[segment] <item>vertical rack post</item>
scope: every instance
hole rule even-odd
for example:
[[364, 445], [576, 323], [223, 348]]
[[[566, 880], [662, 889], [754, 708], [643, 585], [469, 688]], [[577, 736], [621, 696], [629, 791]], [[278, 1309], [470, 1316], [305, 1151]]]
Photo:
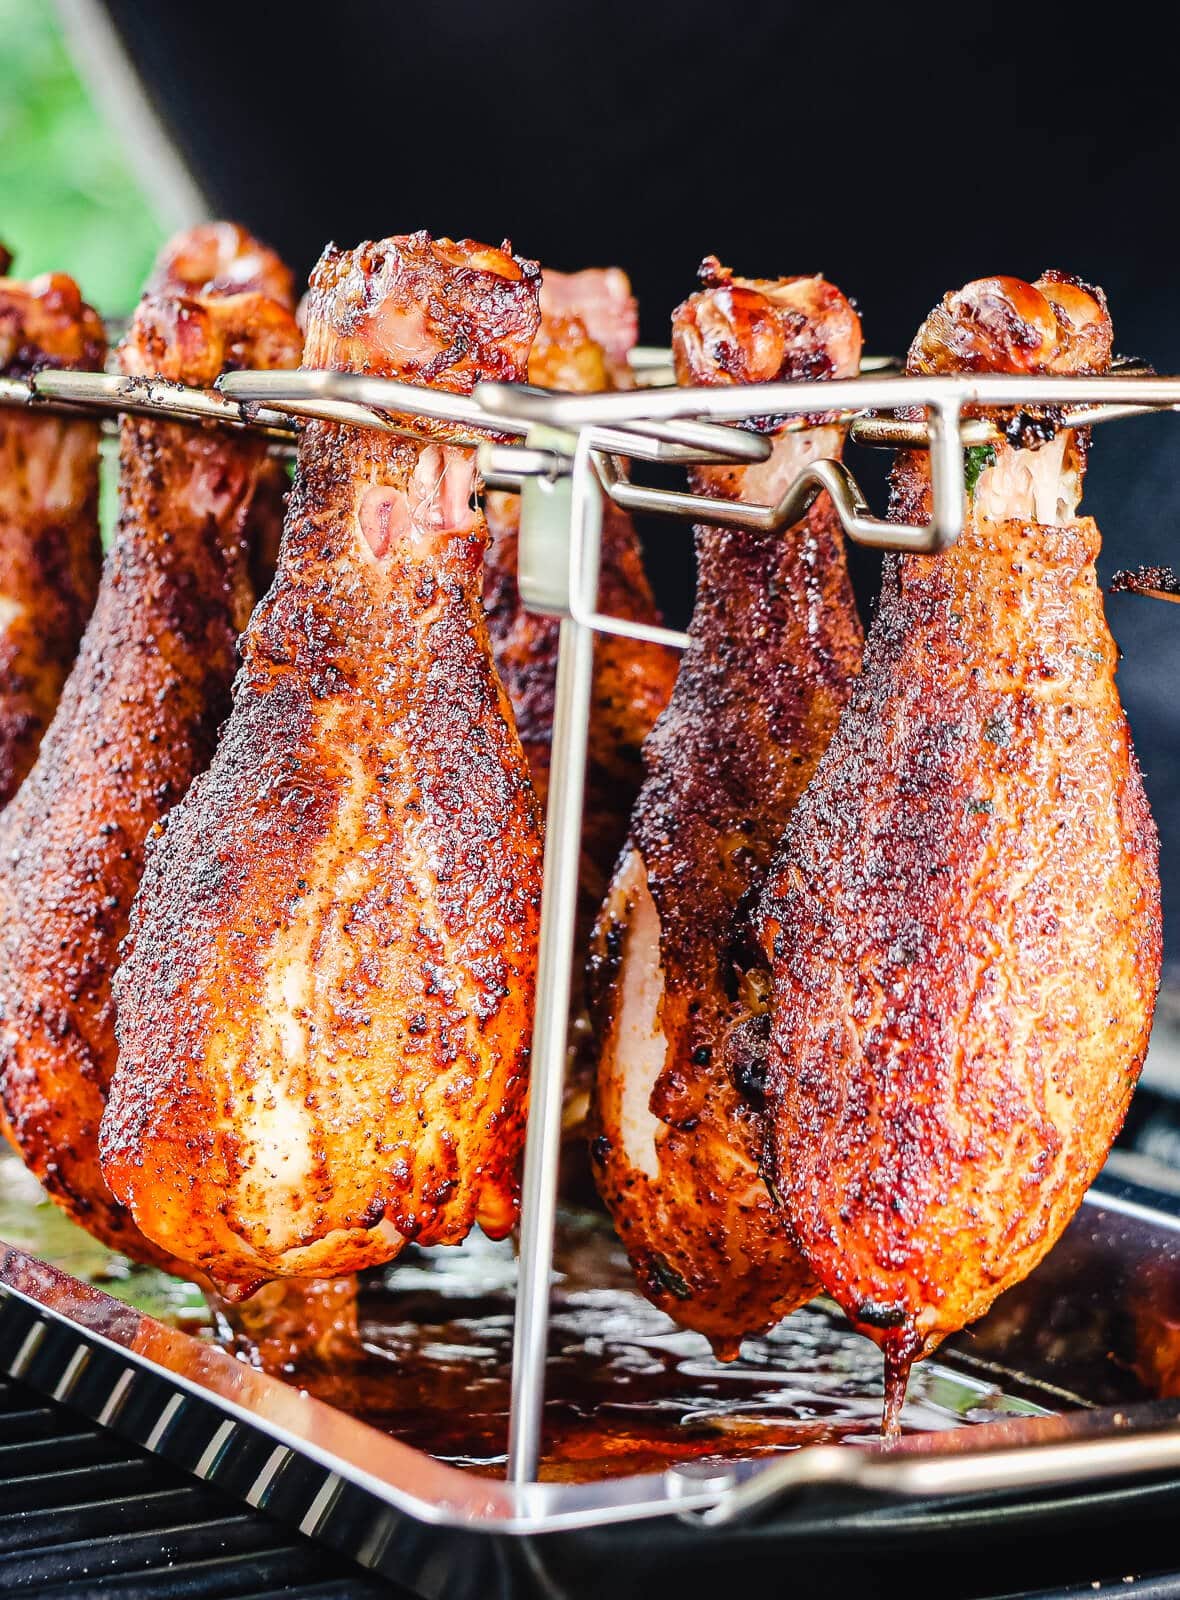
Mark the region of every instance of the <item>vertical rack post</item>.
[[961, 435], [961, 404], [958, 397], [953, 395], [936, 401], [928, 410], [927, 417], [931, 474], [931, 534], [934, 550], [942, 551], [954, 544], [963, 532], [966, 509], [966, 488], [963, 445]]
[[536, 536], [562, 540], [569, 554], [564, 566], [565, 603], [560, 627], [545, 847], [528, 1122], [526, 1139], [515, 1316], [508, 1465], [508, 1481], [520, 1487], [536, 1480], [540, 1458], [562, 1117], [594, 649], [594, 630], [569, 615], [572, 592], [597, 594], [602, 504], [590, 457], [591, 434], [584, 430], [577, 438], [571, 473], [552, 482], [524, 483], [520, 563], [523, 594], [528, 560], [527, 543]]

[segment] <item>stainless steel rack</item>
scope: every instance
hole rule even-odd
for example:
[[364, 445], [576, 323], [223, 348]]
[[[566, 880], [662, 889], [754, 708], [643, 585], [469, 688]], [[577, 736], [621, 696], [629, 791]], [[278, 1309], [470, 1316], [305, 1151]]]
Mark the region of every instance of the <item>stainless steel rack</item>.
[[[820, 493], [827, 491], [850, 541], [880, 549], [929, 554], [952, 546], [963, 529], [966, 498], [964, 449], [996, 442], [1000, 435], [980, 410], [1053, 408], [1058, 427], [1075, 428], [1180, 407], [1180, 378], [1124, 369], [1103, 377], [905, 376], [869, 360], [855, 379], [715, 388], [678, 388], [668, 384], [667, 352], [637, 351], [635, 389], [584, 396], [485, 382], [467, 397], [387, 380], [333, 372], [235, 372], [210, 391], [108, 374], [44, 371], [27, 380], [0, 379], [0, 404], [112, 418], [126, 412], [260, 430], [280, 448], [289, 448], [305, 419], [319, 418], [477, 450], [484, 482], [522, 494], [518, 587], [526, 607], [561, 620], [547, 820], [536, 1010], [521, 1222], [508, 1489], [526, 1497], [537, 1489], [557, 1186], [594, 637], [604, 631], [683, 647], [686, 634], [606, 616], [598, 605], [599, 545], [605, 499], [625, 509], [770, 532], [793, 525]], [[776, 505], [757, 506], [639, 485], [630, 476], [631, 462], [750, 464], [768, 458], [770, 442], [747, 424], [772, 415], [790, 430], [811, 427], [816, 414], [847, 424], [853, 438], [867, 445], [926, 449], [931, 466], [931, 519], [923, 526], [875, 518], [849, 467], [839, 460], [817, 460], [804, 467]], [[1090, 1432], [1064, 1454], [1044, 1448], [1013, 1464], [965, 1474], [973, 1487], [1060, 1484], [1086, 1470], [1146, 1473], [1180, 1466], [1180, 1427], [1170, 1411], [1163, 1430]], [[869, 1482], [877, 1468], [844, 1464], [825, 1459], [807, 1476], [787, 1462], [693, 1483], [687, 1502], [721, 1521], [821, 1472], [841, 1481]], [[936, 1457], [915, 1473], [892, 1473], [892, 1492], [955, 1492], [965, 1476]], [[989, 1427], [972, 1430], [982, 1451]], [[485, 1485], [488, 1506], [498, 1493]]]

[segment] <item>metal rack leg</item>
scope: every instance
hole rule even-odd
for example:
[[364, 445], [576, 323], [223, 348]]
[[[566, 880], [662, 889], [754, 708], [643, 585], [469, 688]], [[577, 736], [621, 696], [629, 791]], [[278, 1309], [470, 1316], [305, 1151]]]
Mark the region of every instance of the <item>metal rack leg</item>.
[[[508, 1470], [509, 1481], [519, 1486], [536, 1480], [540, 1457], [564, 1080], [565, 1075], [594, 647], [594, 630], [566, 616], [560, 626], [545, 853], [530, 1094], [520, 1229], [520, 1261], [516, 1302]], [[596, 591], [602, 505], [585, 450], [578, 451], [570, 484], [568, 533], [573, 585]]]

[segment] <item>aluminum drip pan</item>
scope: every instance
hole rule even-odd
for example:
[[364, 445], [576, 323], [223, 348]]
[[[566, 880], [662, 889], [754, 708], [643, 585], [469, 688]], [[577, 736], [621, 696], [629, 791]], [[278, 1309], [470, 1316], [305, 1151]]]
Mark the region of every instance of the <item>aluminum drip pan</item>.
[[[874, 1434], [881, 1396], [877, 1353], [820, 1302], [798, 1313], [727, 1368], [712, 1360], [702, 1339], [678, 1331], [631, 1290], [622, 1258], [602, 1220], [581, 1213], [562, 1219], [549, 1358], [543, 1482], [516, 1487], [504, 1481], [514, 1263], [507, 1248], [476, 1240], [462, 1250], [419, 1252], [361, 1286], [361, 1347], [352, 1357], [271, 1377], [218, 1345], [206, 1330], [184, 1331], [14, 1245], [0, 1255], [0, 1370], [427, 1596], [593, 1592], [593, 1574], [628, 1594], [658, 1555], [661, 1575], [743, 1553], [756, 1565], [790, 1549], [932, 1538], [1001, 1514], [1006, 1528], [1025, 1518], [1041, 1526], [1078, 1513], [1126, 1516], [1129, 1503], [1180, 1505], [1180, 1218], [1176, 1201], [1104, 1178], [1042, 1269], [915, 1375], [902, 1442], [885, 1451]], [[197, 1305], [151, 1274], [126, 1273], [115, 1287], [195, 1326]], [[53, 1251], [94, 1278], [126, 1270], [54, 1220]], [[626, 1555], [626, 1582], [613, 1568]]]

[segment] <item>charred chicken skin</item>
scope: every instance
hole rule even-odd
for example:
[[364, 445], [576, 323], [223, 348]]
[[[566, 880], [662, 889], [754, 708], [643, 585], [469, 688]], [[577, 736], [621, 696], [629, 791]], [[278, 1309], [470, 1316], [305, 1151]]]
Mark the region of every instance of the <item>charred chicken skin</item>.
[[[111, 983], [142, 865], [146, 836], [211, 757], [217, 727], [228, 711], [236, 642], [255, 601], [249, 571], [257, 491], [272, 481], [264, 440], [162, 420], [126, 419], [122, 422], [119, 526], [81, 649], [35, 766], [0, 821], [0, 1100], [12, 1139], [55, 1200], [94, 1235], [135, 1258], [168, 1264], [166, 1253], [147, 1243], [107, 1187], [99, 1167], [99, 1125], [116, 1055]], [[293, 367], [302, 345], [290, 309], [265, 290], [279, 266], [247, 236], [223, 232], [224, 249], [208, 252], [208, 230], [200, 229], [170, 246], [118, 352], [122, 372], [208, 386], [227, 366]]]
[[[457, 1243], [477, 1220], [492, 1234], [507, 1233], [516, 1215], [540, 887], [540, 826], [525, 759], [493, 662], [481, 600], [485, 523], [473, 506], [474, 468], [470, 452], [316, 422], [305, 431], [274, 585], [247, 630], [233, 710], [212, 765], [170, 816], [150, 853], [117, 983], [120, 1058], [103, 1131], [104, 1170], [149, 1237], [238, 1295], [274, 1275], [336, 1276], [394, 1257], [405, 1240]], [[538, 322], [539, 269], [501, 250], [417, 234], [325, 254], [314, 274], [307, 309], [307, 365], [391, 376], [467, 393], [480, 378], [521, 379]]]
[[[604, 634], [596, 638], [580, 886], [579, 931], [574, 973], [584, 969], [591, 929], [627, 831], [629, 815], [642, 780], [642, 745], [672, 692], [678, 664], [676, 653], [664, 646]], [[509, 697], [543, 815], [548, 796], [559, 622], [525, 609], [516, 580], [521, 500], [516, 495], [495, 493], [486, 497], [490, 540], [485, 569], [484, 598], [497, 668]], [[592, 269], [569, 275], [545, 271], [540, 294], [541, 324], [529, 358], [529, 380], [540, 387], [592, 393], [616, 387], [626, 373], [626, 354], [635, 341], [637, 316], [627, 277], [616, 269]], [[600, 604], [606, 613], [647, 624], [661, 621], [644, 568], [641, 548], [630, 516], [607, 501], [604, 506], [600, 574]], [[569, 1073], [565, 1113], [566, 1135], [584, 1137], [592, 1068], [586, 1050], [579, 1047]], [[573, 1000], [575, 1036], [586, 1042], [580, 993]]]
[[[52, 717], [95, 600], [101, 563], [98, 517], [99, 429], [97, 423], [5, 409], [0, 412], [0, 808], [11, 798], [33, 764], [42, 737]], [[106, 353], [105, 331], [97, 314], [83, 302], [76, 283], [64, 274], [50, 274], [26, 283], [0, 280], [0, 377], [25, 378], [45, 368], [101, 371]]]
[[[911, 1361], [978, 1316], [1043, 1258], [1072, 1216], [1120, 1127], [1146, 1048], [1161, 960], [1157, 840], [1114, 682], [1116, 658], [1094, 573], [1100, 538], [1092, 520], [1077, 517], [1087, 440], [1043, 417], [1000, 418], [1007, 440], [973, 461], [979, 473], [961, 540], [943, 555], [892, 557], [853, 700], [787, 830], [761, 909], [761, 938], [773, 968], [773, 1026], [767, 1090], [767, 1167], [793, 1238], [821, 1284], [886, 1352], [889, 1408], [895, 1415]], [[1107, 368], [1112, 332], [1103, 294], [1053, 273], [1031, 285], [1013, 278], [983, 279], [946, 298], [922, 327], [909, 356], [909, 372], [1090, 373]], [[928, 510], [928, 462], [918, 451], [899, 458], [893, 489], [897, 516], [920, 519]]]
[[[648, 773], [596, 935], [597, 1022], [601, 1046], [597, 1085], [596, 1177], [646, 1294], [680, 1323], [708, 1335], [719, 1355], [733, 1357], [743, 1336], [763, 1331], [814, 1292], [814, 1278], [795, 1253], [758, 1172], [761, 1142], [759, 1069], [765, 1046], [765, 972], [750, 960], [749, 911], [784, 825], [835, 727], [859, 663], [862, 639], [835, 514], [824, 496], [790, 531], [766, 535], [734, 529], [697, 529], [698, 599], [674, 694], [645, 749]], [[702, 270], [706, 286], [675, 312], [672, 344], [681, 383], [724, 384], [856, 373], [862, 344], [859, 318], [839, 291], [819, 277], [753, 281], [734, 278], [709, 259]], [[701, 467], [692, 474], [696, 489], [741, 501], [774, 502], [808, 460], [840, 454], [841, 430], [820, 426], [776, 435], [771, 459], [755, 467]]]

